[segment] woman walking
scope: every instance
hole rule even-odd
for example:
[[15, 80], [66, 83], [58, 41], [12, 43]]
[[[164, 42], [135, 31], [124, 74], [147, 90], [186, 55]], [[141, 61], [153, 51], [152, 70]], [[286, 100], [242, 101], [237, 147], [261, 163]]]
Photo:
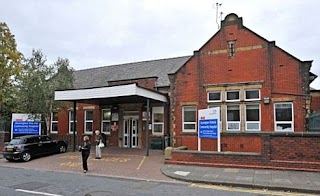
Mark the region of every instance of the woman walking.
[[101, 159], [101, 146], [100, 148], [99, 144], [103, 143], [103, 138], [99, 130], [96, 130], [95, 133], [96, 151], [96, 157], [94, 158], [99, 159]]
[[90, 154], [91, 144], [89, 140], [89, 137], [88, 136], [84, 136], [83, 140], [83, 144], [80, 146], [79, 147], [79, 151], [81, 151], [82, 159], [83, 171], [85, 174], [88, 170], [87, 160], [88, 160]]

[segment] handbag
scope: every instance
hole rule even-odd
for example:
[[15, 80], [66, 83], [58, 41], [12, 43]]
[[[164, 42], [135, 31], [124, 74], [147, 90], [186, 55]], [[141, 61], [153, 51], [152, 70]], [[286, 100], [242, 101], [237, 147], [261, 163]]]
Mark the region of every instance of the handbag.
[[78, 146], [78, 151], [81, 152], [82, 151], [82, 147], [80, 146]]
[[105, 147], [104, 143], [100, 140], [98, 147], [101, 148]]

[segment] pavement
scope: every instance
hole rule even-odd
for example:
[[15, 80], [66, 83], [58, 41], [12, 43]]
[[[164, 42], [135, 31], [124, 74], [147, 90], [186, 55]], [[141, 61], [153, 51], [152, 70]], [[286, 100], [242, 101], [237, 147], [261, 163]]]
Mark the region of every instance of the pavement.
[[159, 150], [149, 150], [149, 156], [145, 156], [146, 152], [145, 149], [130, 149], [111, 147], [107, 147], [102, 150], [102, 159], [95, 159], [93, 149], [88, 161], [89, 171], [85, 174], [82, 171], [81, 156], [79, 152], [73, 152], [69, 150], [67, 153], [48, 156], [34, 159], [28, 162], [10, 162], [0, 157], [0, 167], [25, 168], [30, 169], [65, 172], [78, 173], [84, 175], [96, 175], [120, 178], [140, 179], [143, 180], [176, 183], [186, 182], [195, 183], [202, 183], [216, 185], [262, 189], [282, 191], [288, 191], [304, 193], [320, 194], [320, 172], [309, 172], [295, 171], [273, 170], [251, 169], [226, 168], [178, 165], [173, 165], [165, 164], [164, 155], [163, 151]]
[[320, 194], [320, 173], [308, 172], [294, 171], [272, 170], [250, 169], [228, 168], [206, 167], [201, 167], [181, 165], [165, 165], [160, 169], [165, 175], [175, 179], [196, 183], [204, 183], [209, 184], [252, 188], [273, 190], [286, 191]]

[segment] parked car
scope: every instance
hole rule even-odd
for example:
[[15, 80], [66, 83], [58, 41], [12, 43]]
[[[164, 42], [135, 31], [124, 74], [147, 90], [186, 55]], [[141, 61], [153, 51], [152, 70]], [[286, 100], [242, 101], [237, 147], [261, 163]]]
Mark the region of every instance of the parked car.
[[63, 153], [67, 151], [67, 147], [68, 145], [66, 141], [58, 140], [52, 140], [49, 136], [45, 135], [26, 135], [28, 136], [23, 136], [17, 137], [13, 139], [7, 144], [4, 146], [3, 153], [3, 157], [9, 161], [17, 160], [21, 160], [26, 162], [37, 156], [58, 153]]

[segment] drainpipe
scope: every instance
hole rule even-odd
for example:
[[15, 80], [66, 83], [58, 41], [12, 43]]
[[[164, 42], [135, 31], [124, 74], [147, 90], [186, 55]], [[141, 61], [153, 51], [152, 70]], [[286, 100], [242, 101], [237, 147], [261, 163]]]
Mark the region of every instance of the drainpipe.
[[74, 101], [73, 104], [73, 152], [77, 151], [76, 150], [76, 103], [78, 102]]
[[150, 112], [149, 105], [149, 99], [147, 99], [147, 106], [146, 121], [146, 156], [149, 156], [149, 110]]

